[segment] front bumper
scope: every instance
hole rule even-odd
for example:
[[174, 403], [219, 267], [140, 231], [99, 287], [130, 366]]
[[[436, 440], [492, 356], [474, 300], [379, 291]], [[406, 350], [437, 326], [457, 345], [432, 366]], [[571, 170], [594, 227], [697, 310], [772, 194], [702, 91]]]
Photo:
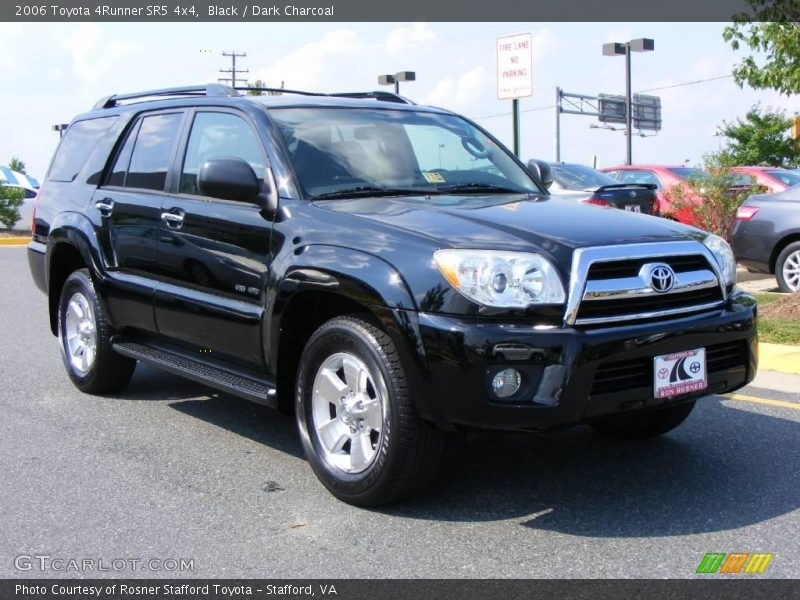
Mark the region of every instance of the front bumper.
[[[591, 330], [558, 327], [540, 328], [529, 324], [419, 313], [419, 330], [428, 368], [425, 384], [414, 390], [422, 413], [444, 429], [544, 430], [584, 422], [627, 411], [644, 410], [738, 389], [753, 380], [757, 366], [756, 304], [751, 296], [738, 292], [730, 297], [725, 309], [702, 317], [642, 325], [631, 325]], [[653, 397], [653, 356], [701, 347], [707, 348], [707, 390], [664, 400]], [[523, 386], [509, 402], [500, 402], [492, 395], [490, 381], [494, 374], [509, 366], [523, 372]]]

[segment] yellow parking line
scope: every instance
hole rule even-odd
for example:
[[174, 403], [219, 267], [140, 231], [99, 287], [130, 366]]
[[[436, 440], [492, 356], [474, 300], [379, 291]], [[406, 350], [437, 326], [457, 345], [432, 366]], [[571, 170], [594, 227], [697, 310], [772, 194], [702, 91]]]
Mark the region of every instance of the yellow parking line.
[[721, 397], [728, 399], [774, 406], [796, 410], [800, 410], [800, 403], [796, 402], [785, 401], [761, 398], [752, 396], [733, 394], [729, 394]]
[[0, 238], [0, 246], [24, 246], [31, 242], [31, 237], [23, 238], [18, 238], [12, 237], [10, 238]]

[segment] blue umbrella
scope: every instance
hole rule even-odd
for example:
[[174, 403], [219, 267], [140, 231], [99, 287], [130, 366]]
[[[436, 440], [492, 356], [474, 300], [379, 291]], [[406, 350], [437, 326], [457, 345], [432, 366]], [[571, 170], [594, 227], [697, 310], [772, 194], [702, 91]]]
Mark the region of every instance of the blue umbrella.
[[40, 184], [36, 179], [27, 175], [14, 171], [7, 167], [0, 166], [0, 184], [5, 184], [17, 186], [33, 190], [37, 190]]

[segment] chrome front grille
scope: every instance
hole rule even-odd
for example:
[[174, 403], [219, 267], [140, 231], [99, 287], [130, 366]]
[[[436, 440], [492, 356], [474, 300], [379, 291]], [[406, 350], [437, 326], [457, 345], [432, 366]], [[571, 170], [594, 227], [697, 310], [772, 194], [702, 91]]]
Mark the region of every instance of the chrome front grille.
[[649, 322], [690, 316], [720, 308], [726, 300], [726, 293], [715, 258], [700, 241], [677, 242], [627, 245], [578, 249], [573, 259], [569, 296], [565, 321], [567, 325], [590, 326], [612, 325], [627, 322]]

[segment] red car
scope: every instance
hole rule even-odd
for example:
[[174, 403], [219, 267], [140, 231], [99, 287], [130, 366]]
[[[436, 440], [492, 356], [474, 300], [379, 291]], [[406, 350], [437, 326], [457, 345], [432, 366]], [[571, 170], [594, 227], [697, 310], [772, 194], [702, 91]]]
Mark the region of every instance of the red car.
[[[704, 174], [701, 170], [693, 167], [677, 166], [633, 165], [604, 168], [599, 169], [622, 183], [642, 183], [655, 184], [658, 206], [658, 213], [662, 216], [690, 225], [697, 225], [689, 206], [680, 209], [673, 207], [672, 202], [667, 193], [676, 186], [686, 184], [688, 178]], [[701, 201], [696, 195], [688, 193], [685, 200], [696, 204]]]
[[743, 166], [730, 169], [735, 172], [750, 176], [752, 179], [750, 183], [754, 183], [765, 188], [768, 193], [777, 193], [796, 185], [800, 184], [800, 173], [781, 168], [757, 166]]

